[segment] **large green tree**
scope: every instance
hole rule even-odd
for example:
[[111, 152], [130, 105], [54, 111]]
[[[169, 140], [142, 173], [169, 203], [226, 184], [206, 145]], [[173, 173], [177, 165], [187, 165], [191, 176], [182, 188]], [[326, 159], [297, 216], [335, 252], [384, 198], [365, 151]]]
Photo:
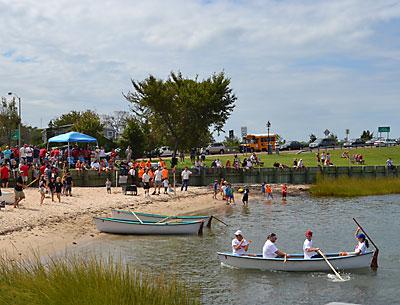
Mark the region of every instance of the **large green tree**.
[[13, 143], [11, 142], [17, 143], [16, 130], [17, 130], [20, 119], [18, 115], [15, 99], [9, 100], [8, 102], [6, 98], [2, 97], [1, 99], [0, 112], [0, 141], [2, 145], [4, 143], [10, 145]]
[[146, 148], [146, 142], [147, 144], [146, 138], [141, 125], [137, 120], [131, 118], [126, 120], [125, 127], [119, 140], [120, 147], [126, 148], [127, 146], [131, 146], [132, 152], [132, 157], [136, 159], [143, 156], [143, 153]]
[[193, 147], [199, 147], [207, 144], [213, 132], [221, 132], [226, 121], [229, 117], [235, 106], [236, 97], [230, 85], [230, 79], [226, 77], [224, 72], [216, 73], [201, 81], [183, 77], [181, 73], [172, 72], [167, 80], [158, 79], [152, 75], [140, 82], [132, 80], [133, 90], [124, 96], [131, 103], [132, 109], [138, 121], [147, 126], [151, 134], [156, 133], [161, 141], [173, 148], [175, 152], [179, 150], [187, 150]]

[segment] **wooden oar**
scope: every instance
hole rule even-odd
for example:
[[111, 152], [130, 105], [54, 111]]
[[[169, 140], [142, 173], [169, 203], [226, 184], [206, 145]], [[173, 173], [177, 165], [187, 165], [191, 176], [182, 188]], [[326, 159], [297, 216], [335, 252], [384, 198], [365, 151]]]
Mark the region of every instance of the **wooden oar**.
[[357, 221], [354, 217], [353, 220], [368, 239], [371, 242], [375, 248], [374, 254], [371, 262], [370, 267], [374, 269], [378, 268], [378, 258], [379, 250], [375, 243], [373, 241], [366, 232]]
[[344, 280], [340, 275], [335, 269], [329, 261], [321, 250], [318, 250], [318, 252], [324, 259], [329, 266], [337, 277], [342, 281], [344, 281]]
[[162, 223], [167, 220], [175, 216], [169, 216], [165, 218], [160, 221], [156, 222], [157, 223]]
[[24, 187], [29, 187], [30, 186], [38, 180], [40, 179], [38, 178], [37, 178], [31, 182], [27, 185]]
[[143, 221], [137, 216], [135, 212], [131, 211], [131, 212], [137, 219], [142, 225], [143, 223]]
[[212, 218], [222, 223], [227, 226], [229, 225], [227, 224], [221, 220], [214, 216], [211, 216]]

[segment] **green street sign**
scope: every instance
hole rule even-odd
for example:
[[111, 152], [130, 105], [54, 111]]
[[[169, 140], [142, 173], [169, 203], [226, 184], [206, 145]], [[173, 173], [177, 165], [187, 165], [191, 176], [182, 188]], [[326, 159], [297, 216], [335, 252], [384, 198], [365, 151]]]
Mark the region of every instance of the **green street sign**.
[[390, 127], [388, 126], [384, 127], [378, 127], [378, 132], [390, 132]]
[[18, 140], [19, 138], [19, 130], [17, 129], [15, 130], [14, 131], [12, 135], [12, 140]]

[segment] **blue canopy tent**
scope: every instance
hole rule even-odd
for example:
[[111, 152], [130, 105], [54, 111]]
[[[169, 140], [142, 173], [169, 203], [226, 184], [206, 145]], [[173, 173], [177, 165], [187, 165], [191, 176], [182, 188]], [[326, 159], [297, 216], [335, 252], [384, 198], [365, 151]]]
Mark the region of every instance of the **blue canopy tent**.
[[[70, 132], [56, 136], [53, 137], [48, 140], [48, 144], [51, 143], [68, 143], [68, 157], [70, 160], [70, 143], [77, 143], [75, 142], [84, 143], [92, 143], [96, 142], [97, 144], [97, 139], [95, 138], [82, 133], [76, 132]], [[68, 164], [70, 163], [69, 161]]]

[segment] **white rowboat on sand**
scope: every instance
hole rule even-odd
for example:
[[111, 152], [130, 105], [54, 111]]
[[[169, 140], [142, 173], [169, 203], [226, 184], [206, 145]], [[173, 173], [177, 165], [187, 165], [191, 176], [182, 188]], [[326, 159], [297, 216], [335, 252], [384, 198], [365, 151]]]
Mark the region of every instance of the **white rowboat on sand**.
[[[329, 272], [331, 269], [323, 258], [304, 259], [302, 254], [288, 254], [292, 257], [286, 259], [282, 258], [263, 258], [262, 255], [252, 256], [241, 256], [230, 253], [224, 253], [218, 252], [218, 257], [221, 262], [222, 263], [229, 266], [242, 269], [251, 269], [275, 271], [286, 271], [307, 272], [322, 271]], [[370, 266], [371, 261], [374, 251], [370, 251], [362, 255], [355, 255], [339, 256], [339, 253], [326, 254], [327, 258], [336, 270], [345, 270], [366, 268]]]
[[93, 217], [94, 221], [98, 230], [106, 233], [121, 234], [144, 235], [172, 235], [181, 234], [185, 235], [192, 234], [201, 234], [203, 227], [204, 223], [203, 221], [181, 222], [165, 222], [159, 223], [142, 221], [142, 223], [137, 220], [136, 221], [111, 218]]

